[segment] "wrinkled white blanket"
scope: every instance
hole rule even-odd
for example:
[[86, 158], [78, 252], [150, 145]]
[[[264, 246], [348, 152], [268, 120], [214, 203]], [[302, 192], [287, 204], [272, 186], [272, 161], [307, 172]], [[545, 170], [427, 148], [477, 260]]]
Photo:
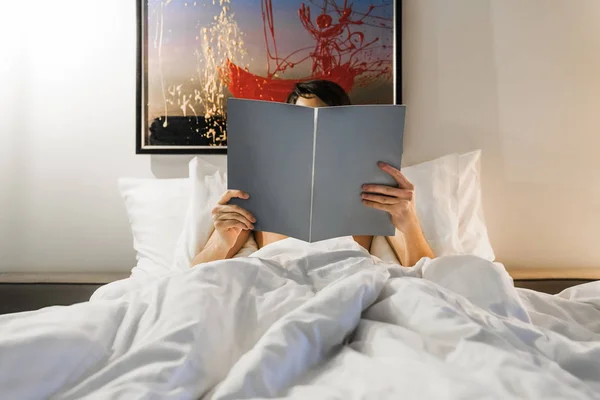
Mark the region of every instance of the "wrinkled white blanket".
[[129, 279], [104, 286], [86, 303], [0, 317], [0, 397], [4, 399], [240, 399], [273, 398], [308, 399], [600, 399], [600, 284], [586, 284], [553, 297], [514, 288], [503, 267], [468, 255], [424, 260], [411, 270], [377, 261], [349, 240], [309, 245], [289, 238], [260, 250], [251, 257], [210, 263], [155, 279]]

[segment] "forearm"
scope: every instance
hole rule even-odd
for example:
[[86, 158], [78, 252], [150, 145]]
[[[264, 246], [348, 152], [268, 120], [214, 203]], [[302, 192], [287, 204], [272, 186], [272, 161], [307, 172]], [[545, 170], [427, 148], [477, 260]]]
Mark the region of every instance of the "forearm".
[[202, 263], [224, 259], [226, 259], [230, 249], [218, 240], [217, 236], [215, 232], [213, 232], [206, 245], [195, 257], [192, 262], [192, 267]]
[[387, 238], [390, 245], [396, 254], [402, 265], [407, 267], [414, 266], [421, 258], [425, 257], [434, 258], [434, 254], [423, 233], [419, 222], [415, 218], [415, 221], [409, 224], [402, 232], [397, 229], [395, 235]]
[[414, 229], [404, 233], [405, 249], [405, 264], [408, 266], [414, 266], [422, 257], [434, 258], [434, 254], [425, 237], [419, 224], [417, 224]]
[[233, 246], [228, 246], [219, 239], [219, 236], [215, 230], [204, 247], [196, 256], [192, 262], [192, 267], [202, 263], [232, 258], [236, 253], [236, 247], [242, 247], [237, 245], [243, 235], [241, 235]]

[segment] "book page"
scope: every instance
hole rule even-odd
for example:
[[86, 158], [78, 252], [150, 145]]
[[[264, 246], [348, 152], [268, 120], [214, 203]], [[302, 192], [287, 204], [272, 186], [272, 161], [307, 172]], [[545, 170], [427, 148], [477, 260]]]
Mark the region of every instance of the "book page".
[[368, 105], [319, 108], [317, 123], [314, 188], [311, 241], [316, 241], [336, 237], [354, 235], [367, 235], [388, 236], [393, 235], [395, 231], [388, 213], [363, 206], [361, 199], [362, 185], [366, 183], [382, 184], [398, 186], [393, 178], [378, 168], [377, 161], [384, 161], [400, 169], [403, 149], [403, 138], [405, 119], [405, 107], [398, 105]]
[[313, 153], [314, 119], [314, 109], [289, 104], [237, 99], [229, 98], [228, 103], [227, 125], [228, 145], [228, 188], [242, 190], [250, 194], [250, 199], [246, 200], [236, 199], [231, 202], [240, 206], [253, 213], [257, 220], [254, 230], [278, 233], [307, 241], [309, 237]]

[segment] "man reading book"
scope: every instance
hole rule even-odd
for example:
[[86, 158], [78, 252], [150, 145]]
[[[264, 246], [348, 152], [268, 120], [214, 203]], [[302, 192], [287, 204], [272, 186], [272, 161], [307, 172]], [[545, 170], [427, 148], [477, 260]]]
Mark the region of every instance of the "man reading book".
[[[391, 186], [367, 184], [362, 187], [362, 201], [365, 206], [385, 211], [390, 214], [391, 220], [395, 228], [395, 236], [386, 237], [403, 266], [412, 266], [423, 257], [434, 257], [433, 253], [425, 238], [416, 214], [414, 187], [399, 170], [385, 163], [379, 163], [380, 169], [392, 176], [397, 183], [397, 187]], [[253, 233], [259, 248], [263, 247], [288, 237], [277, 233], [254, 231], [255, 216], [241, 207], [228, 203], [234, 198], [247, 199], [251, 195], [238, 190], [227, 190], [213, 210], [213, 221], [215, 229], [206, 245], [194, 259], [192, 265], [217, 260], [231, 258], [237, 253]], [[348, 94], [338, 85], [327, 80], [315, 80], [296, 84], [294, 91], [288, 96], [287, 103], [310, 107], [322, 107], [351, 105]], [[370, 250], [373, 236], [353, 236], [354, 240], [366, 250]]]

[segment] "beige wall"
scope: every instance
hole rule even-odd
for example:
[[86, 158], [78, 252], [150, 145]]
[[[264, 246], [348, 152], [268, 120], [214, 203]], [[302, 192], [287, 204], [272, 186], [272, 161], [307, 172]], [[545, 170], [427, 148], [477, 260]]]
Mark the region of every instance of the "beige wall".
[[[405, 0], [404, 36], [405, 99], [409, 108], [405, 157], [408, 162], [422, 161], [450, 152], [484, 148], [484, 199], [491, 238], [500, 260], [512, 265], [577, 266], [600, 266], [600, 247], [596, 228], [600, 221], [600, 118], [600, 1], [594, 0]], [[185, 175], [188, 157], [151, 157], [134, 155], [135, 107], [135, 1], [111, 0], [10, 1], [9, 11], [0, 14], [0, 43], [3, 50], [0, 69], [0, 271], [91, 271], [129, 270], [135, 262], [126, 215], [115, 184], [118, 176], [169, 177]]]
[[484, 202], [491, 239], [499, 260], [511, 266], [600, 267], [600, 93], [600, 0], [406, 0], [404, 12], [404, 95], [408, 110], [405, 157], [409, 163], [424, 160], [449, 152], [482, 148]]

